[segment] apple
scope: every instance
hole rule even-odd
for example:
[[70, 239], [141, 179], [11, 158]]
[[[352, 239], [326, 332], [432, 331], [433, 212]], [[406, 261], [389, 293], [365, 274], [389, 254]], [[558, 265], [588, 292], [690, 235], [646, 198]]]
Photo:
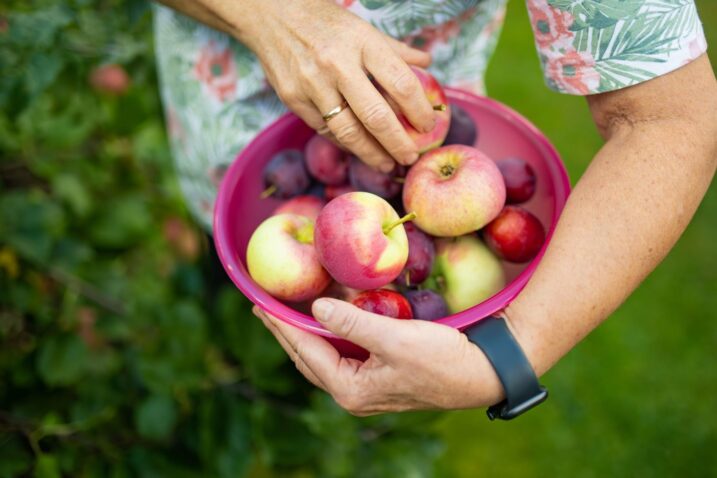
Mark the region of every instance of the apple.
[[122, 66], [114, 64], [109, 64], [96, 67], [90, 74], [89, 81], [92, 87], [97, 91], [110, 94], [121, 95], [126, 92], [130, 84], [130, 80], [128, 75]]
[[534, 257], [540, 251], [545, 239], [545, 232], [542, 224], [533, 214], [518, 206], [506, 206], [496, 219], [486, 226], [483, 232], [484, 238], [487, 244], [498, 256], [507, 261], [519, 263], [526, 262]]
[[310, 175], [322, 183], [326, 185], [338, 186], [343, 184], [347, 181], [348, 173], [348, 158], [347, 154], [330, 141], [322, 136], [317, 134], [312, 137], [307, 143], [305, 149], [305, 159], [307, 168]]
[[435, 149], [425, 154], [410, 168], [405, 180], [403, 192], [403, 202], [406, 211], [413, 211], [418, 215], [414, 222], [420, 229], [434, 236], [445, 237], [459, 236], [481, 228], [495, 218], [504, 206], [506, 194], [504, 181], [495, 163], [487, 156], [476, 148], [463, 145], [451, 145]]
[[400, 293], [385, 289], [379, 289], [377, 290], [370, 290], [359, 293], [351, 302], [358, 307], [369, 312], [398, 319], [413, 319], [413, 314], [409, 301], [404, 297]]
[[419, 153], [423, 153], [441, 145], [446, 137], [449, 129], [451, 117], [451, 109], [444, 91], [442, 87], [436, 79], [427, 71], [416, 67], [410, 67], [420, 82], [423, 89], [430, 104], [434, 107], [436, 120], [434, 128], [429, 132], [420, 132], [414, 128], [406, 117], [399, 110], [392, 99], [388, 99], [397, 115], [398, 118], [405, 130], [418, 148]]
[[301, 195], [292, 198], [284, 202], [277, 207], [272, 215], [284, 214], [287, 213], [301, 215], [315, 221], [326, 202], [322, 199], [316, 196], [310, 195]]
[[436, 244], [436, 259], [432, 277], [443, 296], [451, 313], [457, 313], [472, 307], [489, 298], [502, 289], [505, 282], [503, 269], [499, 260], [474, 234], [453, 238], [437, 239]]
[[354, 192], [341, 195], [328, 203], [321, 212], [316, 222], [315, 237], [315, 246], [321, 263], [335, 280], [349, 287], [362, 290], [379, 288], [393, 281], [399, 274], [405, 265], [408, 257], [408, 240], [402, 223], [415, 216], [410, 214], [400, 219], [395, 210], [383, 199], [373, 194], [364, 192]]
[[314, 222], [306, 217], [294, 214], [280, 214], [270, 217], [260, 224], [249, 240], [246, 257], [249, 274], [263, 289], [273, 296], [282, 300], [298, 302], [317, 297], [331, 283], [331, 277], [321, 265], [314, 244]]

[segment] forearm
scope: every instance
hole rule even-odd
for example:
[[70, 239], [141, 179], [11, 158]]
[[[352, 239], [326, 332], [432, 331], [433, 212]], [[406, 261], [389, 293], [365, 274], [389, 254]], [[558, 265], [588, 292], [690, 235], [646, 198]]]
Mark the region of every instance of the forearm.
[[228, 34], [247, 44], [254, 35], [257, 28], [267, 28], [263, 24], [265, 20], [265, 10], [269, 8], [276, 10], [277, 2], [266, 0], [241, 0], [237, 1], [219, 0], [156, 0], [161, 4], [176, 10], [210, 27]]
[[546, 254], [528, 285], [506, 311], [508, 317], [537, 372], [542, 374], [616, 309], [667, 254], [688, 224], [714, 175], [717, 156], [713, 116], [711, 124], [699, 124], [687, 117], [623, 124], [615, 130], [572, 192]]

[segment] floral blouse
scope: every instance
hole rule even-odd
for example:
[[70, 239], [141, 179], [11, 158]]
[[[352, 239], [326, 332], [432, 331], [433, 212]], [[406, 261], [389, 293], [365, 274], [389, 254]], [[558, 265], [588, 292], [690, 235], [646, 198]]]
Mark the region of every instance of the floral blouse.
[[[211, 230], [213, 204], [223, 173], [243, 147], [261, 130], [286, 110], [267, 82], [258, 60], [247, 48], [227, 35], [211, 29], [166, 7], [155, 6], [155, 38], [160, 84], [171, 146], [181, 186], [192, 212], [207, 230]], [[526, 0], [537, 47], [547, 86], [562, 93], [585, 95], [610, 91], [633, 85], [667, 73], [695, 59], [706, 51], [706, 42], [693, 0]], [[433, 60], [430, 70], [442, 83], [485, 94], [483, 79], [488, 61], [495, 47], [505, 13], [505, 0], [335, 0], [382, 31], [415, 47], [431, 52]]]

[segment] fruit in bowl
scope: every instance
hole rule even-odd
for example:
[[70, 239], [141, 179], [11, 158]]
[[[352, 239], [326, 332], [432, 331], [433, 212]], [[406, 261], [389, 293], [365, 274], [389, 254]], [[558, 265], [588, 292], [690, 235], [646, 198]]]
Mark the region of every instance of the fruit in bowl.
[[408, 239], [408, 258], [405, 266], [403, 270], [396, 279], [397, 283], [403, 286], [410, 287], [418, 285], [426, 280], [429, 276], [431, 272], [435, 255], [435, 248], [432, 239], [420, 230], [413, 224], [409, 222], [404, 224], [404, 228]]
[[443, 145], [459, 144], [471, 146], [475, 145], [478, 135], [477, 126], [469, 114], [464, 109], [457, 106], [451, 106], [450, 126], [445, 139]]
[[309, 174], [322, 183], [326, 185], [336, 186], [344, 184], [347, 180], [348, 170], [348, 158], [347, 154], [327, 139], [317, 134], [312, 137], [307, 143], [305, 149], [305, 156], [306, 164]]
[[314, 221], [326, 203], [323, 199], [313, 195], [300, 195], [292, 198], [279, 205], [274, 211], [273, 215], [289, 213], [304, 216]]
[[293, 149], [290, 149], [281, 151], [274, 155], [264, 168], [263, 175], [266, 188], [262, 194], [262, 198], [271, 196], [282, 199], [286, 199], [304, 193], [309, 187], [311, 182], [304, 161], [304, 156], [301, 151]]
[[474, 306], [487, 299], [499, 291], [505, 285], [505, 278], [501, 263], [491, 251], [474, 234], [470, 234], [455, 238], [444, 238], [436, 240], [436, 259], [432, 278], [435, 282], [437, 288], [442, 294], [451, 313], [457, 313]]
[[535, 192], [537, 179], [535, 173], [530, 165], [525, 160], [515, 157], [511, 157], [495, 162], [503, 177], [506, 188], [506, 204], [512, 204], [527, 202]]
[[[449, 129], [451, 117], [451, 108], [448, 103], [444, 90], [438, 81], [427, 71], [416, 67], [412, 67], [413, 72], [419, 80], [429, 102], [434, 107], [436, 122], [434, 128], [428, 132], [420, 132], [413, 127], [408, 120], [398, 109], [394, 107], [399, 120], [409, 136], [415, 143], [418, 148], [419, 153], [423, 153], [441, 145], [446, 137]], [[388, 102], [393, 105], [393, 101]]]
[[413, 315], [410, 303], [406, 298], [397, 292], [384, 289], [378, 289], [360, 292], [351, 302], [358, 307], [369, 312], [394, 318], [401, 319], [412, 319]]
[[393, 281], [405, 266], [408, 255], [408, 240], [402, 223], [409, 218], [400, 218], [393, 208], [383, 199], [373, 194], [362, 192], [355, 192], [342, 195], [332, 200], [323, 208], [317, 220], [314, 238], [319, 260], [333, 278], [344, 285], [353, 288], [362, 290], [379, 288]]
[[299, 302], [318, 297], [321, 292], [330, 284], [331, 278], [320, 262], [314, 244], [314, 222], [306, 217], [294, 214], [279, 214], [264, 220], [254, 232], [249, 240], [246, 256], [247, 268], [253, 280], [274, 297], [291, 302]]
[[400, 194], [402, 186], [399, 176], [405, 171], [402, 167], [398, 166], [390, 173], [383, 173], [374, 169], [355, 157], [351, 157], [349, 169], [349, 175], [351, 186], [358, 191], [370, 192], [385, 199], [390, 199]]
[[462, 235], [480, 229], [498, 215], [505, 203], [505, 184], [498, 168], [490, 158], [476, 148], [463, 145], [452, 145], [435, 149], [425, 154], [410, 168], [406, 177], [403, 192], [403, 203], [406, 211], [414, 211], [418, 216], [413, 222], [422, 230], [432, 235], [442, 237], [452, 237]]
[[448, 307], [445, 301], [441, 295], [434, 291], [429, 289], [424, 289], [420, 290], [407, 290], [404, 295], [410, 304], [414, 319], [431, 321], [445, 317], [449, 315]]
[[496, 219], [489, 224], [483, 231], [483, 235], [487, 244], [498, 256], [507, 261], [518, 263], [526, 262], [533, 258], [540, 251], [545, 239], [545, 232], [541, 222], [532, 214], [519, 206], [506, 206]]

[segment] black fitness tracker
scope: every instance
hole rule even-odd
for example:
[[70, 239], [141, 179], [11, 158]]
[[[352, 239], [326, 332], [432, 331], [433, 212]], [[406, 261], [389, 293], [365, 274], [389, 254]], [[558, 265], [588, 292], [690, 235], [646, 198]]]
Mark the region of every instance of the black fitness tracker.
[[534, 371], [521, 348], [510, 331], [504, 319], [493, 316], [484, 319], [464, 331], [470, 341], [477, 345], [485, 354], [496, 372], [504, 388], [506, 399], [488, 408], [487, 413], [490, 420], [500, 419], [509, 420], [516, 417], [546, 400], [548, 396], [548, 390], [540, 385]]

